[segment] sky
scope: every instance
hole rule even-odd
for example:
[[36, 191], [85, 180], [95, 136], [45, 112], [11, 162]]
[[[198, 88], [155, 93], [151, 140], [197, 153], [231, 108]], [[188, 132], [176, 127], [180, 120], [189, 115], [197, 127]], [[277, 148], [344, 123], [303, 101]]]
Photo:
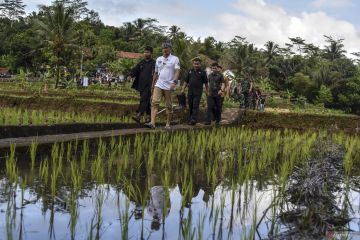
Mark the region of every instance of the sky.
[[[121, 26], [123, 22], [132, 21], [137, 18], [157, 18], [162, 26], [176, 25], [193, 38], [212, 36], [221, 41], [229, 41], [235, 36], [245, 37], [249, 42], [254, 43], [258, 46], [262, 46], [269, 40], [274, 41], [282, 46], [287, 42], [289, 37], [302, 37], [309, 43], [313, 43], [321, 46], [325, 44], [323, 35], [330, 35], [336, 38], [344, 38], [346, 49], [350, 52], [360, 52], [360, 0], [354, 0], [165, 0], [87, 0], [89, 8], [98, 12], [102, 21], [108, 25]], [[49, 4], [52, 0], [24, 0], [27, 12], [36, 10], [38, 4]]]

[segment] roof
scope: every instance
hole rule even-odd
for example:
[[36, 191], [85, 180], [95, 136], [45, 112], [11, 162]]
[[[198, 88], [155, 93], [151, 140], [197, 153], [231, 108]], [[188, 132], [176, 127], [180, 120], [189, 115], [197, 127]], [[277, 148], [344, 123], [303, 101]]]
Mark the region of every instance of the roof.
[[143, 57], [143, 55], [144, 54], [140, 53], [129, 52], [120, 51], [116, 53], [116, 57], [119, 58], [135, 59], [138, 59]]
[[0, 73], [8, 73], [9, 71], [9, 69], [7, 68], [0, 68]]

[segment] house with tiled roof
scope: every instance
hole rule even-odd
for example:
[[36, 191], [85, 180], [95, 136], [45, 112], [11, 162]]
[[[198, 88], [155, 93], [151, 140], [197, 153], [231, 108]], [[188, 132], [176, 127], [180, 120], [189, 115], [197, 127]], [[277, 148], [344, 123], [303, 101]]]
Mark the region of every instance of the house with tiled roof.
[[119, 59], [139, 59], [143, 57], [143, 54], [141, 53], [128, 52], [122, 51], [118, 51], [116, 54], [116, 58]]
[[0, 67], [0, 77], [10, 77], [11, 75], [10, 70], [7, 68]]
[[9, 69], [8, 68], [4, 68], [0, 67], [0, 74], [8, 74], [9, 73]]

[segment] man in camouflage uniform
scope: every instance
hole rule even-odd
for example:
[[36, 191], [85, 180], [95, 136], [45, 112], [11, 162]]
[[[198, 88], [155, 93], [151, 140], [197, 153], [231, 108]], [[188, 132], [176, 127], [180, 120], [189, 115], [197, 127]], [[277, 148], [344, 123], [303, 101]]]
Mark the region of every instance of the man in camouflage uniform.
[[252, 90], [252, 82], [251, 82], [249, 77], [248, 76], [244, 76], [246, 77], [241, 81], [241, 92], [243, 104], [241, 104], [243, 108], [248, 109], [250, 106], [250, 94]]
[[225, 89], [225, 83], [224, 76], [219, 72], [217, 66], [219, 65], [216, 63], [212, 63], [211, 68], [212, 72], [211, 73], [208, 77], [209, 86], [208, 103], [207, 115], [205, 125], [211, 125], [212, 115], [214, 115], [214, 118], [216, 122], [216, 125], [219, 125], [221, 120], [221, 114], [222, 102], [221, 97], [223, 93], [224, 95]]

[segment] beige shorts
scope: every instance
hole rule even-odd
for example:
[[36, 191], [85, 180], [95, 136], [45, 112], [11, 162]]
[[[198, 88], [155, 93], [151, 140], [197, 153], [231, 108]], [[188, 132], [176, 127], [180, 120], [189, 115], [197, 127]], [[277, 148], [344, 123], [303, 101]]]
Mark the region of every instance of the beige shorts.
[[159, 108], [160, 102], [162, 97], [166, 98], [165, 99], [166, 111], [167, 113], [171, 113], [173, 112], [172, 105], [171, 91], [169, 90], [164, 90], [157, 87], [155, 87], [153, 92], [151, 105], [152, 107]]

